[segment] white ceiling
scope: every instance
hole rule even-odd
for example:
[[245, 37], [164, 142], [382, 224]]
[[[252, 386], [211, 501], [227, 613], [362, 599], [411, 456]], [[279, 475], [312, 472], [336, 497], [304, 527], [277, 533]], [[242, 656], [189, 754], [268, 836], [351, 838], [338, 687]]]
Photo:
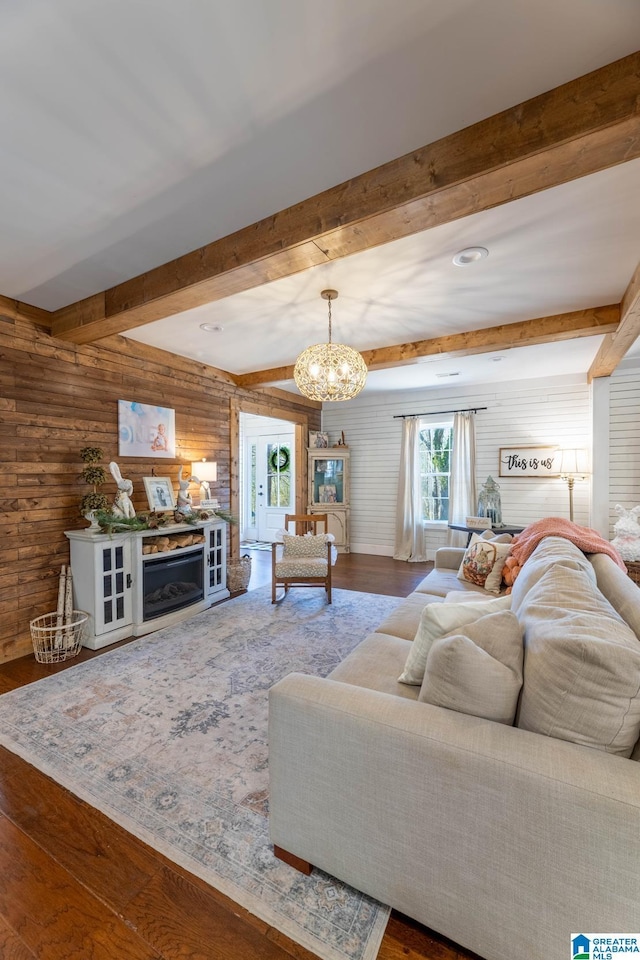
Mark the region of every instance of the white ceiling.
[[[307, 0], [182, 0], [25, 0], [0, 4], [0, 294], [53, 310], [116, 284], [420, 146], [639, 49], [640, 5], [636, 0], [404, 0], [327, 0], [320, 6]], [[328, 285], [341, 291], [334, 308], [335, 336], [363, 349], [619, 301], [640, 256], [640, 160], [596, 175], [130, 332], [130, 336], [238, 373], [291, 363], [301, 348], [326, 336], [326, 307], [318, 292]], [[402, 370], [370, 373], [369, 390], [446, 383], [434, 373], [459, 371], [461, 376], [509, 380], [543, 361], [545, 375], [586, 371], [601, 339], [597, 338], [551, 347], [513, 350], [496, 364], [486, 356], [422, 362]], [[488, 246], [489, 258], [464, 269], [451, 266], [451, 255], [467, 244]], [[198, 325], [205, 321], [225, 327], [220, 334], [204, 334]]]

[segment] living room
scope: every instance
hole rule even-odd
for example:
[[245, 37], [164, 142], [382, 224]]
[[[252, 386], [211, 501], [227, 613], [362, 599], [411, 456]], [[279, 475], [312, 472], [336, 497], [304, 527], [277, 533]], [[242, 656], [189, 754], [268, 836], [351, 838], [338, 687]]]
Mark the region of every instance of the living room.
[[[201, 29], [188, 30], [167, 2], [147, 26], [141, 10], [99, 4], [96, 22], [84, 24], [78, 3], [64, 0], [56, 13], [7, 14], [5, 70], [10, 109], [4, 120], [17, 155], [5, 172], [4, 268], [0, 271], [3, 551], [0, 663], [32, 655], [31, 620], [56, 608], [59, 569], [70, 560], [66, 531], [81, 528], [82, 448], [96, 447], [132, 481], [135, 509], [146, 510], [144, 477], [167, 477], [177, 490], [179, 470], [205, 458], [218, 464], [214, 492], [223, 510], [240, 515], [240, 417], [245, 414], [288, 421], [295, 431], [296, 510], [307, 509], [306, 447], [310, 430], [326, 432], [332, 445], [345, 437], [351, 460], [350, 543], [354, 557], [393, 557], [403, 416], [449, 423], [453, 410], [476, 409], [476, 482], [499, 481], [504, 522], [522, 527], [545, 516], [569, 517], [568, 484], [559, 477], [506, 477], [500, 467], [501, 448], [579, 448], [587, 451], [588, 467], [573, 489], [575, 522], [612, 540], [617, 506], [640, 505], [640, 394], [638, 208], [638, 9], [624, 1], [540, 5], [460, 1], [438, 12], [417, 1], [392, 15], [385, 4], [358, 3], [349, 16], [333, 8], [313, 41], [317, 10], [281, 2], [272, 22], [262, 4], [254, 4], [231, 55], [215, 37], [226, 29], [201, 2], [192, 11]], [[318, 403], [299, 394], [291, 372], [300, 349], [326, 336], [326, 307], [319, 290], [334, 283], [341, 293], [332, 308], [336, 334], [363, 353], [370, 371], [366, 389], [348, 403]], [[119, 457], [118, 400], [161, 405], [176, 412], [174, 458]], [[118, 53], [117, 67], [96, 68], [95, 106], [83, 100], [79, 49], [110, 59], [99, 39], [102, 28]], [[426, 244], [418, 259], [383, 274], [380, 263], [413, 234]], [[184, 41], [183, 75], [163, 68], [157, 50], [172, 51], [174, 30]], [[448, 539], [447, 523], [430, 523], [425, 531], [428, 560]], [[220, 119], [224, 96], [241, 129], [209, 130], [208, 111]], [[487, 258], [453, 267], [451, 253], [486, 243]], [[601, 232], [591, 236], [576, 211], [589, 200]], [[242, 529], [228, 525], [228, 558], [239, 557]], [[290, 75], [303, 75], [310, 62], [309, 90], [291, 90]], [[122, 78], [130, 61], [137, 61], [132, 96]], [[246, 67], [251, 96], [231, 90]], [[557, 222], [534, 203], [544, 196], [559, 216]], [[413, 104], [403, 120], [395, 106], [403, 94]], [[188, 71], [189, 54], [196, 59], [208, 81]], [[396, 949], [403, 955], [411, 937], [404, 926]], [[208, 58], [220, 58], [215, 77], [206, 74]], [[77, 112], [54, 119], [66, 100]], [[157, 97], [149, 109], [146, 70]], [[103, 489], [111, 501], [118, 489], [110, 478]], [[169, 124], [171, 146], [163, 153], [164, 124]], [[9, 761], [9, 778], [19, 782], [21, 770]], [[375, 252], [374, 268], [356, 259]], [[119, 119], [110, 126], [112, 94]], [[35, 138], [56, 148], [35, 151]], [[141, 170], [126, 168], [127, 150]], [[245, 955], [262, 955], [259, 939]], [[501, 115], [500, 150], [493, 149]], [[148, 123], [149, 141], [137, 142]]]

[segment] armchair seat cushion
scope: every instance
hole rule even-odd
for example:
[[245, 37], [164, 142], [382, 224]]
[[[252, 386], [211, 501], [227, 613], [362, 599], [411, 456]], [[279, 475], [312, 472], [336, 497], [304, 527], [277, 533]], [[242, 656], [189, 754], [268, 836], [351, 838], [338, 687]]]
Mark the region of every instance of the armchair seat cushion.
[[285, 578], [298, 577], [302, 578], [315, 577], [326, 578], [328, 570], [328, 562], [326, 556], [326, 546], [325, 549], [325, 558], [313, 557], [297, 557], [289, 559], [284, 559], [276, 561], [275, 566], [275, 574], [276, 578]]

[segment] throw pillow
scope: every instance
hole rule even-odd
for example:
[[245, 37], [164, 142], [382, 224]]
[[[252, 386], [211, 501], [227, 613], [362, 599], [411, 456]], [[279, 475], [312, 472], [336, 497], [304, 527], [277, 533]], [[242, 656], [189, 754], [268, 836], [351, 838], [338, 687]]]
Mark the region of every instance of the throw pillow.
[[402, 673], [399, 678], [399, 682], [420, 686], [423, 680], [428, 652], [433, 642], [447, 633], [490, 613], [510, 609], [511, 599], [508, 595], [500, 598], [484, 599], [457, 604], [451, 603], [440, 603], [430, 604], [423, 610], [417, 632]]
[[474, 533], [466, 550], [457, 575], [459, 579], [468, 581], [482, 587], [490, 593], [499, 594], [502, 580], [502, 568], [511, 548], [510, 543], [505, 543], [492, 539], [488, 539]]
[[298, 558], [319, 557], [326, 558], [327, 555], [326, 538], [324, 534], [299, 536], [288, 535], [284, 534], [283, 537], [284, 548], [283, 553], [283, 558]]
[[509, 610], [487, 615], [454, 631], [435, 641], [428, 654], [424, 678], [418, 700], [459, 712], [505, 724], [513, 724], [519, 695], [522, 684], [523, 646], [522, 630], [516, 616]]

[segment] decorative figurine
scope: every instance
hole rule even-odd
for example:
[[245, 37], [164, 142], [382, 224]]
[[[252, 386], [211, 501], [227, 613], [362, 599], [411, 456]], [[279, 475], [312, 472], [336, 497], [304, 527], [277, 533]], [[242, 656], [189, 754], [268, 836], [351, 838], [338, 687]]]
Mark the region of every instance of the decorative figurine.
[[112, 512], [116, 515], [127, 519], [131, 519], [135, 518], [136, 514], [133, 504], [130, 498], [133, 491], [133, 482], [128, 479], [123, 479], [118, 464], [112, 461], [109, 465], [110, 471], [116, 482], [118, 489], [112, 508]]
[[627, 510], [617, 503], [615, 509], [619, 516], [614, 526], [615, 538], [611, 541], [623, 560], [633, 561], [640, 560], [640, 505]]
[[177, 496], [177, 502], [176, 507], [178, 512], [182, 514], [189, 514], [193, 512], [192, 498], [188, 490], [189, 484], [196, 479], [191, 476], [183, 480], [183, 465], [180, 465], [178, 473], [178, 480], [179, 490]]

